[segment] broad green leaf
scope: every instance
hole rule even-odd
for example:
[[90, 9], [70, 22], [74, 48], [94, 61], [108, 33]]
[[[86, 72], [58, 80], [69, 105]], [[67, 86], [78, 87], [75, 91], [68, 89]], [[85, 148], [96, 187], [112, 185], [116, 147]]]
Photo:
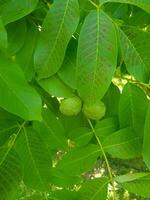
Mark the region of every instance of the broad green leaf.
[[104, 149], [114, 157], [124, 159], [128, 159], [136, 157], [139, 157], [141, 154], [142, 145], [140, 139], [136, 134], [133, 129], [129, 127], [129, 128], [122, 129], [114, 133], [109, 136], [104, 140], [103, 145]]
[[102, 178], [90, 180], [85, 181], [82, 186], [80, 190], [79, 191], [79, 195], [78, 199], [81, 200], [85, 199], [88, 200], [105, 200], [107, 199], [108, 183], [109, 182], [107, 178], [104, 177]]
[[[150, 73], [150, 69], [149, 64], [150, 66], [150, 60], [149, 56], [150, 52], [149, 43], [150, 33], [146, 32], [134, 27], [124, 27], [124, 31], [119, 28], [118, 29], [119, 38], [121, 51], [123, 60], [124, 60], [127, 70], [127, 71], [139, 81], [148, 82]], [[147, 38], [147, 42], [145, 42], [145, 38]]]
[[95, 103], [98, 100], [103, 97], [107, 90], [112, 80], [113, 75], [116, 67], [117, 61], [117, 40], [115, 28], [110, 18], [104, 12], [100, 10], [101, 11], [91, 11], [89, 15], [86, 18], [80, 33], [79, 40], [77, 56], [77, 87], [79, 94], [86, 103], [89, 104]]
[[22, 20], [19, 20], [13, 23], [11, 23], [6, 26], [8, 37], [8, 44], [7, 53], [11, 56], [15, 55], [22, 47], [25, 41], [26, 31], [27, 33], [27, 28], [25, 19], [20, 19]]
[[[28, 24], [27, 28], [27, 32], [25, 38], [23, 43], [22, 41], [23, 46], [22, 47], [16, 55], [16, 62], [19, 64], [23, 71], [27, 80], [31, 80], [33, 78], [34, 74], [34, 66], [33, 55], [37, 40], [38, 32], [38, 30], [34, 27], [29, 24]], [[25, 31], [24, 29], [23, 31]]]
[[39, 96], [36, 92], [26, 81], [23, 73], [17, 64], [16, 64], [10, 60], [4, 58], [4, 57], [0, 56], [0, 88], [1, 92], [0, 101], [0, 106], [8, 111], [21, 117], [26, 120], [41, 120], [41, 100]]
[[79, 175], [90, 170], [94, 167], [95, 164], [97, 159], [101, 153], [99, 147], [96, 145], [89, 145], [84, 147], [78, 148], [76, 148], [71, 150], [63, 156], [56, 167], [61, 170], [71, 175]]
[[150, 196], [150, 189], [149, 191], [150, 185], [150, 174], [148, 173], [137, 173], [135, 174], [129, 174], [120, 176], [116, 178], [116, 181], [120, 183], [122, 187], [132, 193], [134, 193], [141, 196], [149, 198]]
[[37, 190], [42, 191], [46, 190], [48, 186], [50, 173], [51, 165], [51, 156], [48, 152], [41, 137], [39, 135], [34, 129], [30, 128], [24, 128], [21, 132], [17, 140], [16, 149], [22, 160], [24, 169], [24, 175], [23, 179], [26, 185], [32, 188]]
[[134, 129], [138, 137], [139, 136], [143, 136], [145, 119], [147, 109], [148, 105], [148, 101], [146, 96], [142, 90], [138, 86], [128, 83], [124, 88], [120, 99], [119, 110], [119, 114], [120, 124], [122, 128], [124, 128], [128, 126], [132, 126]]
[[150, 169], [150, 107], [149, 105], [149, 109], [148, 109], [145, 122], [144, 133], [143, 149], [143, 159], [149, 169]]
[[7, 47], [8, 43], [7, 38], [7, 32], [4, 25], [1, 16], [0, 19], [0, 48], [3, 52]]
[[35, 8], [38, 2], [38, 0], [25, 0], [21, 1], [17, 0], [9, 0], [11, 1], [6, 1], [0, 9], [0, 15], [1, 15], [4, 22], [4, 24], [8, 24], [9, 23], [17, 20], [24, 17], [25, 16], [32, 12]]
[[47, 147], [49, 147], [51, 149], [58, 149], [58, 150], [62, 149], [66, 149], [67, 147], [67, 138], [65, 136], [65, 131], [60, 121], [52, 112], [47, 109], [44, 109], [42, 113], [43, 120], [41, 121], [43, 122], [35, 122], [33, 123], [33, 127], [37, 130], [43, 139]]
[[84, 146], [88, 144], [92, 138], [93, 137], [93, 133], [92, 133], [91, 129], [90, 129], [86, 127], [80, 127], [75, 129], [74, 129], [69, 132], [68, 137], [75, 143], [74, 145], [78, 147], [80, 146]]
[[114, 117], [115, 118], [108, 118], [101, 120], [96, 123], [95, 130], [96, 134], [100, 139], [102, 141], [112, 134], [112, 133], [116, 132], [119, 128], [119, 126], [118, 119]]
[[11, 147], [4, 147], [0, 148], [0, 198], [4, 200], [12, 200], [16, 199], [16, 196], [18, 191], [19, 185], [21, 181], [22, 177], [22, 166], [21, 161], [17, 153]]
[[43, 79], [42, 79], [38, 81], [39, 85], [48, 93], [53, 96], [58, 97], [62, 97], [66, 98], [71, 97], [74, 95], [73, 90], [68, 86], [61, 80], [60, 80], [58, 76], [55, 75], [49, 78]]
[[108, 3], [109, 2], [124, 3], [131, 4], [141, 8], [147, 12], [150, 13], [150, 1], [148, 0], [99, 0], [100, 4]]
[[49, 11], [45, 19], [44, 20], [41, 33], [39, 39], [35, 54], [34, 61], [35, 59], [35, 68], [38, 75], [39, 79], [49, 77], [57, 72], [61, 66], [62, 63], [64, 58], [66, 49], [69, 42], [71, 38], [77, 27], [79, 20], [79, 10], [78, 1], [76, 0], [64, 0], [62, 1], [54, 1], [54, 2]]

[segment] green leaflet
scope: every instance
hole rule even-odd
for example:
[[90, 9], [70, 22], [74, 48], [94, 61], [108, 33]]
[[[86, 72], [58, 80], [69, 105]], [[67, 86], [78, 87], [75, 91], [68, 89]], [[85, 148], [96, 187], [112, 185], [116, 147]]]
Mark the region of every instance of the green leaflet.
[[17, 121], [15, 121], [7, 119], [3, 119], [3, 121], [1, 118], [0, 125], [0, 146], [4, 145], [8, 139], [12, 136], [13, 136], [14, 133], [17, 132], [17, 131], [19, 128]]
[[50, 182], [59, 187], [65, 187], [74, 186], [76, 184], [80, 184], [82, 180], [81, 176], [73, 175], [71, 175], [66, 172], [64, 172], [56, 168], [52, 168], [51, 172], [49, 173], [51, 173]]
[[74, 94], [72, 89], [68, 86], [61, 80], [60, 80], [58, 76], [55, 75], [49, 78], [43, 79], [42, 79], [38, 81], [39, 85], [48, 93], [53, 96], [58, 97], [68, 98], [73, 96]]
[[70, 131], [68, 135], [69, 138], [75, 143], [74, 145], [78, 147], [87, 145], [90, 141], [92, 139], [93, 135], [92, 131], [88, 128], [86, 127], [78, 127], [80, 128], [76, 128]]
[[[37, 40], [38, 34], [39, 33], [37, 29], [29, 24], [27, 24], [27, 29], [26, 34], [24, 40], [24, 42], [22, 42], [23, 45], [19, 50], [16, 55], [16, 61], [22, 69], [24, 73], [27, 80], [31, 80], [34, 76], [34, 65], [33, 56]], [[23, 31], [25, 32], [24, 28]], [[15, 43], [16, 45], [16, 40]], [[19, 36], [20, 38], [20, 35]]]
[[42, 112], [42, 118], [43, 118], [42, 122], [34, 122], [33, 125], [34, 129], [37, 130], [44, 141], [46, 146], [51, 149], [56, 150], [54, 149], [59, 150], [63, 149], [63, 150], [67, 148], [67, 138], [65, 136], [65, 131], [60, 121], [52, 112], [47, 109], [44, 109]]
[[4, 51], [5, 50], [6, 50], [8, 44], [7, 37], [7, 32], [5, 28], [1, 17], [0, 18], [0, 50]]
[[71, 175], [80, 175], [84, 172], [86, 172], [92, 169], [93, 168], [96, 161], [100, 154], [100, 150], [98, 146], [96, 145], [87, 145], [87, 146], [79, 148], [76, 148], [71, 150], [66, 154], [64, 155], [60, 161], [57, 166], [57, 168], [65, 172], [70, 174]]
[[9, 0], [11, 1], [6, 1], [2, 6], [2, 8], [0, 5], [0, 15], [1, 15], [4, 22], [4, 24], [8, 24], [9, 23], [17, 20], [24, 17], [25, 16], [32, 12], [35, 8], [38, 2], [38, 0], [22, 0], [24, 1], [16, 0]]
[[132, 193], [134, 193], [141, 196], [149, 198], [150, 196], [150, 189], [149, 191], [150, 185], [150, 174], [148, 173], [137, 173], [133, 174], [130, 174], [124, 175], [117, 177], [116, 176], [116, 181], [120, 183], [122, 187]]
[[137, 135], [138, 136], [143, 137], [144, 127], [146, 113], [148, 105], [148, 101], [146, 96], [143, 91], [139, 87], [129, 83], [124, 87], [120, 100], [119, 107], [119, 116], [120, 124], [122, 128], [129, 126], [132, 126], [134, 129]]
[[148, 168], [150, 169], [150, 143], [149, 145], [150, 137], [150, 106], [149, 106], [146, 117], [144, 130], [144, 134], [143, 149], [143, 153], [142, 151], [143, 155], [143, 159]]
[[23, 179], [26, 185], [32, 188], [40, 191], [44, 191], [48, 189], [49, 178], [50, 174], [51, 164], [51, 155], [47, 150], [42, 139], [39, 135], [34, 129], [30, 128], [23, 128], [23, 129], [19, 136], [17, 140], [16, 149], [21, 158], [23, 165], [24, 171], [23, 175], [24, 173]]
[[16, 199], [17, 193], [18, 193], [19, 185], [21, 181], [22, 177], [22, 164], [20, 159], [15, 150], [10, 147], [1, 147], [0, 150], [0, 198], [4, 200], [12, 200]]
[[27, 30], [27, 26], [26, 21], [25, 19], [21, 19], [13, 23], [8, 24], [6, 27], [7, 32], [8, 36], [8, 45], [7, 52], [10, 56], [14, 56], [22, 47], [25, 41], [26, 34]]
[[81, 200], [85, 199], [88, 200], [106, 200], [107, 198], [108, 182], [110, 181], [106, 178], [104, 177], [102, 178], [90, 180], [85, 181], [82, 186], [80, 190], [79, 191], [79, 195], [78, 199]]
[[114, 117], [110, 118], [106, 118], [97, 122], [95, 128], [96, 135], [99, 137], [101, 142], [108, 137], [113, 133], [117, 131], [119, 128], [119, 126], [118, 119]]
[[78, 1], [76, 0], [64, 0], [62, 1], [55, 1], [51, 8], [50, 9], [43, 23], [42, 30], [39, 39], [34, 58], [35, 64], [35, 68], [39, 79], [49, 77], [57, 72], [61, 66], [62, 63], [65, 55], [65, 53], [68, 43], [76, 29], [79, 21], [79, 10]]
[[1, 94], [2, 94], [0, 98], [0, 106], [10, 112], [19, 116], [26, 120], [41, 120], [41, 101], [40, 97], [37, 93], [26, 81], [23, 73], [17, 64], [1, 56], [0, 57], [0, 84]]
[[110, 84], [116, 67], [117, 61], [117, 40], [115, 28], [111, 20], [107, 15], [107, 14], [100, 10], [101, 11], [91, 11], [89, 15], [85, 19], [79, 38], [78, 50], [77, 55], [77, 89], [79, 94], [82, 98], [87, 104], [94, 104], [97, 100], [102, 98], [106, 92]]
[[77, 44], [77, 40], [73, 39], [72, 39], [69, 44], [67, 49], [63, 64], [62, 65], [59, 71], [58, 72], [58, 76], [62, 79], [64, 83], [68, 85], [70, 87], [74, 89], [76, 89], [76, 75], [75, 77], [76, 69], [76, 58]]
[[[118, 115], [119, 106], [120, 96], [121, 95], [119, 90], [118, 87], [117, 87], [113, 84], [111, 84], [105, 95], [103, 99], [104, 104], [105, 103], [107, 110], [106, 108], [106, 112], [105, 116], [109, 117], [113, 117]], [[113, 103], [113, 107], [112, 105]]]
[[113, 157], [124, 159], [128, 159], [137, 157], [141, 156], [142, 145], [139, 136], [138, 138], [136, 134], [134, 131], [131, 127], [127, 127], [129, 128], [121, 129], [113, 133], [109, 136], [103, 141], [103, 146], [106, 152], [110, 153]]
[[131, 4], [137, 6], [141, 8], [147, 12], [150, 13], [150, 1], [148, 0], [99, 0], [100, 4], [102, 4], [110, 2], [122, 3], [126, 3]]
[[145, 42], [143, 41], [145, 37], [149, 39], [150, 35], [150, 33], [143, 31], [137, 28], [131, 27], [124, 27], [125, 31], [124, 31], [119, 28], [118, 29], [119, 38], [121, 51], [122, 53], [122, 57], [126, 65], [128, 72], [138, 80], [143, 82], [147, 82], [149, 81], [150, 69], [149, 64], [150, 66], [150, 61], [149, 56], [150, 52], [149, 47], [149, 41]]

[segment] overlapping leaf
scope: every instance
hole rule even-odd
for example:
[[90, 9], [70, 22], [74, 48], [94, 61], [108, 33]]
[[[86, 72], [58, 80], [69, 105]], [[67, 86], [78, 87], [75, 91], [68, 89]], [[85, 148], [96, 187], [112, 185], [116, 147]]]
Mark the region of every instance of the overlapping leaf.
[[52, 112], [47, 109], [44, 109], [42, 113], [43, 121], [41, 122], [34, 122], [33, 126], [39, 133], [43, 139], [45, 143], [45, 145], [51, 149], [55, 149], [59, 150], [62, 149], [66, 149], [67, 147], [67, 138], [65, 136], [65, 131], [60, 121]]
[[150, 13], [150, 4], [149, 0], [100, 0], [98, 1], [102, 4], [110, 2], [123, 3], [131, 4], [137, 6], [141, 8], [147, 12]]
[[149, 109], [148, 109], [145, 122], [144, 133], [143, 149], [143, 158], [148, 168], [150, 169], [150, 142], [149, 144], [150, 140], [150, 106]]
[[71, 97], [74, 95], [73, 92], [73, 90], [68, 86], [60, 79], [59, 78], [59, 77], [55, 75], [51, 77], [50, 78], [42, 79], [38, 81], [39, 85], [48, 93], [53, 96], [58, 97], [62, 97], [66, 98]]
[[[119, 32], [119, 36], [121, 52], [122, 52], [122, 57], [126, 65], [128, 72], [138, 80], [144, 82], [148, 82], [150, 73], [150, 69], [149, 64], [150, 66], [150, 60], [149, 56], [150, 52], [149, 48], [150, 40], [149, 42], [150, 34], [147, 32], [146, 32], [134, 27], [124, 27], [124, 30], [122, 30], [119, 28], [118, 27]], [[145, 41], [145, 38], [147, 38], [147, 41]]]
[[17, 20], [24, 17], [25, 16], [32, 12], [35, 8], [38, 2], [38, 0], [26, 0], [22, 1], [16, 0], [12, 0], [8, 1], [4, 1], [4, 2], [0, 7], [0, 15], [1, 15], [4, 22], [4, 24], [8, 24], [9, 23]]
[[65, 172], [70, 174], [71, 175], [79, 175], [84, 172], [86, 172], [92, 169], [94, 166], [96, 162], [96, 161], [100, 154], [100, 150], [98, 146], [96, 145], [87, 145], [87, 146], [79, 148], [72, 149], [72, 150], [67, 153], [67, 154], [63, 156], [59, 163], [58, 162], [57, 168]]
[[80, 190], [79, 191], [79, 195], [78, 199], [81, 200], [85, 199], [88, 200], [106, 200], [107, 198], [108, 182], [109, 182], [107, 178], [104, 177], [102, 178], [90, 180], [85, 181], [82, 186]]
[[11, 147], [1, 147], [0, 150], [0, 198], [4, 200], [12, 200], [16, 199], [16, 197], [22, 177], [22, 166], [21, 161], [17, 153]]
[[[28, 23], [27, 30], [26, 32], [24, 28], [23, 31], [26, 33], [25, 36], [24, 40], [21, 43], [23, 44], [22, 48], [20, 48], [16, 55], [16, 61], [22, 69], [24, 73], [27, 80], [31, 80], [33, 78], [34, 74], [34, 65], [33, 56], [37, 40], [38, 34], [38, 30], [34, 27], [29, 24]], [[15, 46], [17, 42], [15, 42], [17, 41], [13, 42], [13, 46]], [[20, 37], [21, 37], [20, 33], [19, 36]], [[17, 35], [17, 39], [18, 41], [18, 37]]]
[[129, 128], [122, 129], [112, 134], [105, 139], [103, 143], [103, 148], [104, 146], [105, 151], [109, 152], [113, 157], [115, 157], [123, 159], [127, 159], [141, 156], [142, 146], [140, 139], [136, 134], [132, 128], [131, 127], [127, 127]]
[[129, 174], [120, 176], [115, 179], [122, 185], [122, 187], [132, 193], [134, 193], [141, 196], [149, 198], [150, 196], [150, 189], [149, 191], [150, 185], [150, 174], [148, 173], [138, 173], [134, 174]]
[[0, 18], [0, 48], [2, 51], [6, 49], [8, 44], [7, 37], [7, 32], [5, 28], [1, 17]]
[[0, 101], [0, 106], [7, 110], [8, 111], [21, 117], [26, 120], [40, 120], [41, 118], [41, 100], [39, 96], [36, 92], [26, 81], [23, 73], [17, 64], [13, 63], [12, 61], [5, 58], [1, 55], [0, 58], [0, 88], [1, 92]]
[[23, 165], [24, 171], [24, 175], [23, 179], [26, 185], [34, 189], [36, 189], [40, 191], [44, 191], [47, 189], [49, 181], [51, 165], [51, 156], [48, 152], [46, 148], [42, 139], [34, 129], [30, 128], [24, 128], [20, 134], [17, 140], [16, 151], [17, 149], [18, 154], [20, 154]]
[[55, 1], [51, 8], [50, 9], [43, 23], [41, 34], [38, 43], [35, 53], [35, 68], [39, 77], [40, 78], [44, 78], [49, 77], [58, 71], [59, 67], [60, 68], [64, 58], [66, 49], [70, 39], [75, 31], [77, 27], [79, 19], [79, 10], [78, 1], [76, 0], [64, 0], [62, 1]]

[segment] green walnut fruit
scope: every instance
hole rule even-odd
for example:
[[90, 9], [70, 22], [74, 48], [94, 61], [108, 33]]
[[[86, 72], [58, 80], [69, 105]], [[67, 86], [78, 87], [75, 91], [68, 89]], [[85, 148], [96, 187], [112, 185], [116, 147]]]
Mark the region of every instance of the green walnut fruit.
[[103, 117], [104, 117], [106, 110], [105, 104], [101, 101], [98, 102], [92, 105], [88, 105], [84, 104], [83, 107], [83, 112], [85, 116], [89, 119], [98, 120], [102, 118]]
[[81, 111], [82, 103], [79, 97], [75, 96], [75, 97], [68, 98], [61, 101], [60, 106], [60, 110], [62, 114], [63, 112], [63, 114], [68, 116], [72, 116], [76, 115]]

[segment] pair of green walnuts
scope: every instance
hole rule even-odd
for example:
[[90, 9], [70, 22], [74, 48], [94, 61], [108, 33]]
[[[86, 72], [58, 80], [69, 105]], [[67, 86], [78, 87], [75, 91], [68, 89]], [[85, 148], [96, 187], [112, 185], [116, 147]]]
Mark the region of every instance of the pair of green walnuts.
[[82, 106], [82, 102], [80, 98], [76, 96], [70, 98], [68, 98], [61, 101], [60, 106], [60, 111], [65, 115], [70, 116], [74, 116], [78, 114], [81, 110], [81, 108], [83, 112], [86, 117], [86, 118], [90, 119], [97, 120], [101, 119], [105, 114], [106, 110], [105, 104], [101, 101], [98, 102], [92, 105], [89, 105], [83, 104], [83, 109]]

